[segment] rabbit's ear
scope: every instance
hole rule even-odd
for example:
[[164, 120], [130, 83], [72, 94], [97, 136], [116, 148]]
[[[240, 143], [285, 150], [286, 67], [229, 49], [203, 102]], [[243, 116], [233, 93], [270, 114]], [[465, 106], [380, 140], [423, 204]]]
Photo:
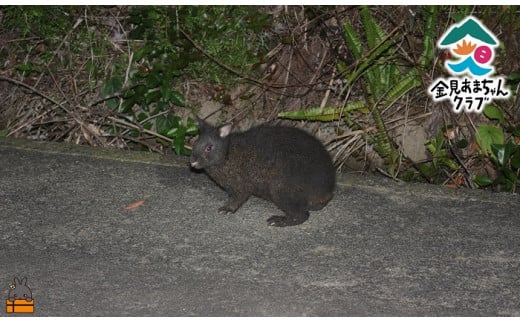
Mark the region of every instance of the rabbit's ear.
[[212, 126], [204, 120], [196, 116], [196, 120], [199, 126], [200, 132], [205, 132], [210, 130], [211, 128], [212, 130]]
[[26, 286], [27, 282], [27, 277], [24, 277], [23, 279], [22, 277], [21, 284]]
[[16, 286], [21, 285], [21, 284], [18, 278], [16, 277], [14, 277], [14, 283]]
[[219, 134], [220, 138], [224, 138], [228, 136], [230, 133], [232, 129], [233, 125], [232, 123], [229, 123], [224, 125], [219, 128]]

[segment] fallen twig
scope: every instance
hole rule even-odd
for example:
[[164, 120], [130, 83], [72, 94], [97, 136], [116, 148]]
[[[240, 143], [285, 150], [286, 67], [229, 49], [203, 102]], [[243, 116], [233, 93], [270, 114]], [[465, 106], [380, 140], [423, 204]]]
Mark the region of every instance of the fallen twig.
[[33, 87], [20, 81], [7, 77], [3, 76], [0, 76], [0, 80], [2, 80], [24, 87], [45, 99], [58, 106], [66, 112], [71, 114], [71, 112], [60, 103], [51, 97], [45, 94]]

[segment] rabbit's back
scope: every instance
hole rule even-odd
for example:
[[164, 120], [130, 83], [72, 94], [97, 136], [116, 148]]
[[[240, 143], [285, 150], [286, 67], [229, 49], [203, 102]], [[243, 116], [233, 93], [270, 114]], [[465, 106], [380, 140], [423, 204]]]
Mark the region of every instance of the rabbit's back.
[[260, 126], [242, 133], [235, 133], [230, 135], [229, 150], [225, 165], [214, 174], [209, 170], [210, 176], [216, 177], [217, 182], [222, 181], [226, 182], [227, 186], [237, 190], [246, 190], [255, 195], [271, 200], [300, 199], [305, 205], [305, 209], [310, 210], [321, 209], [332, 197], [335, 184], [335, 171], [330, 156], [319, 140], [302, 130], [296, 128], [275, 126]]

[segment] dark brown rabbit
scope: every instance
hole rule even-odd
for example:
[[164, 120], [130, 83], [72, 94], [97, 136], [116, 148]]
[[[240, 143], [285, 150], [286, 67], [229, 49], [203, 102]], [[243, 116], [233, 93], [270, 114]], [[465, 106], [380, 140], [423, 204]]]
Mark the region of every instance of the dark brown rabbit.
[[302, 130], [296, 128], [277, 126], [259, 126], [242, 133], [231, 133], [232, 125], [228, 124], [215, 128], [199, 118], [200, 136], [194, 144], [190, 161], [193, 168], [202, 169], [218, 184], [227, 191], [230, 197], [226, 204], [219, 209], [220, 212], [233, 213], [252, 195], [271, 201], [284, 212], [286, 216], [273, 216], [268, 219], [268, 224], [274, 226], [288, 226], [301, 224], [308, 219], [310, 210], [320, 210], [331, 200], [335, 186], [335, 170], [330, 156], [324, 147], [316, 138]]

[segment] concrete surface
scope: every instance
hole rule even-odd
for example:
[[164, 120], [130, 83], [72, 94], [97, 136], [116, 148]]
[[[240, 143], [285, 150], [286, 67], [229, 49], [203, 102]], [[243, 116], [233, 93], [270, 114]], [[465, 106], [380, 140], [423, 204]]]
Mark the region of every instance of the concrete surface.
[[[15, 276], [27, 278], [35, 300], [35, 316], [356, 316], [520, 316], [520, 233], [519, 196], [414, 184], [399, 184], [385, 179], [350, 175], [341, 179], [335, 197], [325, 209], [312, 213], [309, 221], [300, 226], [285, 228], [267, 227], [267, 218], [280, 212], [271, 203], [255, 198], [250, 200], [234, 215], [219, 215], [216, 211], [227, 197], [207, 176], [189, 171], [186, 159], [143, 153], [132, 153], [3, 139], [0, 143], [0, 285], [4, 305], [10, 284]], [[126, 211], [125, 206], [144, 199], [144, 206]], [[13, 315], [1, 308], [0, 316]]]

